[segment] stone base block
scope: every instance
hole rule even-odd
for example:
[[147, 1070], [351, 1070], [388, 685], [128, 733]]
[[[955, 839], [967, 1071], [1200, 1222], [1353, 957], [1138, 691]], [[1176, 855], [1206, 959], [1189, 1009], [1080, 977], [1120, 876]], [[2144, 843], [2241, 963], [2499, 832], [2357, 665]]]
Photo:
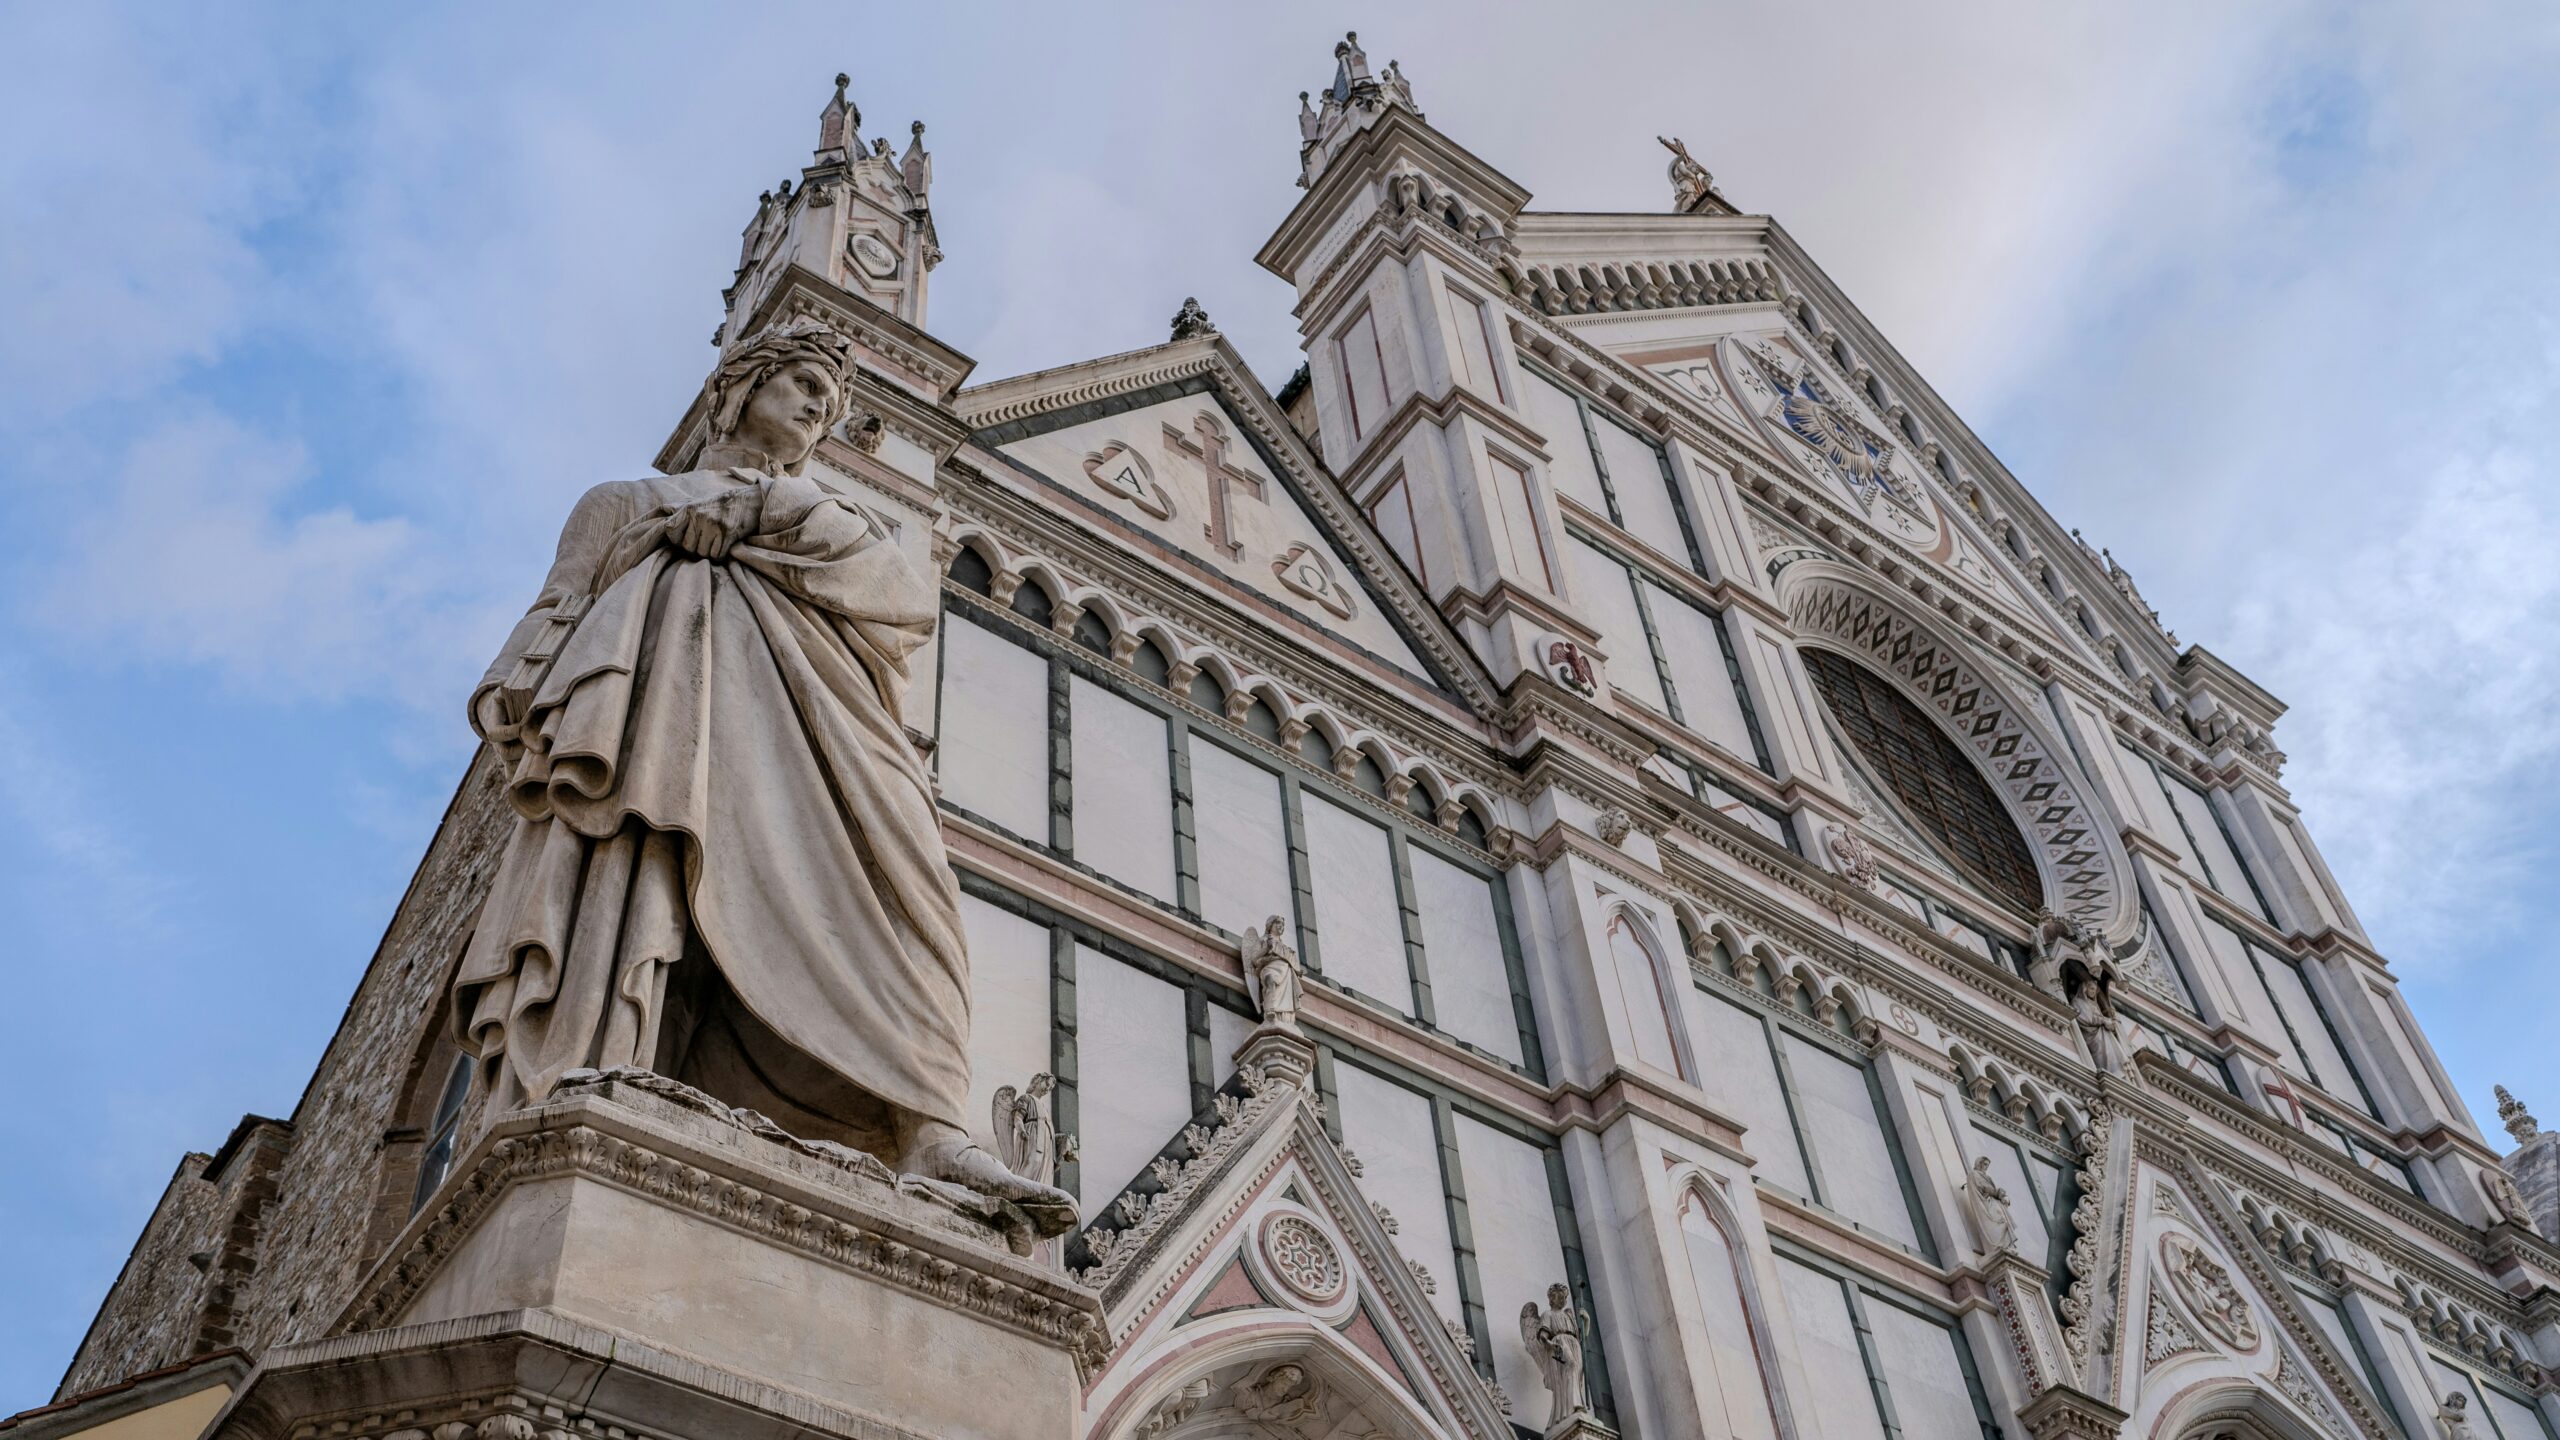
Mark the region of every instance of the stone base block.
[[[870, 1158], [803, 1145], [760, 1120], [664, 1083], [603, 1078], [494, 1125], [359, 1293], [335, 1338], [272, 1352], [216, 1434], [267, 1439], [384, 1429], [371, 1440], [580, 1440], [568, 1419], [602, 1413], [605, 1380], [629, 1391], [611, 1423], [627, 1434], [652, 1437], [753, 1436], [769, 1424], [847, 1436], [1052, 1440], [1073, 1433], [1085, 1372], [1106, 1345], [1098, 1298], [1060, 1275], [1006, 1252], [1004, 1235], [950, 1189], [895, 1178]], [[479, 1413], [425, 1422], [467, 1391]], [[720, 1398], [720, 1424], [696, 1429], [699, 1398]]]

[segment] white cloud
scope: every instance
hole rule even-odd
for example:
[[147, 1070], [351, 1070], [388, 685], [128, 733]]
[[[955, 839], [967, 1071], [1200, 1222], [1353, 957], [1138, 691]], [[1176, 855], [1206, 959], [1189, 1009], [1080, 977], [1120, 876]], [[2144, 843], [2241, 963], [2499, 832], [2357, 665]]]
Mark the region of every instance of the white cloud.
[[2548, 897], [2541, 882], [2556, 855], [2548, 819], [2560, 797], [2560, 733], [2547, 722], [2560, 708], [2560, 651], [2548, 639], [2560, 605], [2560, 510], [2548, 468], [2520, 450], [2503, 448], [2451, 458], [2406, 500], [2405, 523], [2383, 529], [2354, 549], [2275, 566], [2246, 589], [2235, 607], [2232, 649], [2270, 657], [2268, 678], [2294, 706], [2280, 732], [2292, 755], [2288, 778], [2360, 910], [2387, 933], [2407, 971], [2458, 969], [2483, 938], [2508, 932]]
[[132, 443], [102, 495], [79, 507], [64, 536], [63, 559], [39, 602], [39, 613], [57, 632], [87, 644], [97, 658], [213, 664], [237, 687], [278, 703], [374, 694], [453, 708], [451, 680], [465, 662], [464, 643], [504, 624], [482, 607], [449, 594], [449, 568], [405, 518], [363, 518], [343, 504], [301, 508], [294, 497], [310, 476], [299, 446], [253, 432], [218, 412], [200, 411], [166, 418]]

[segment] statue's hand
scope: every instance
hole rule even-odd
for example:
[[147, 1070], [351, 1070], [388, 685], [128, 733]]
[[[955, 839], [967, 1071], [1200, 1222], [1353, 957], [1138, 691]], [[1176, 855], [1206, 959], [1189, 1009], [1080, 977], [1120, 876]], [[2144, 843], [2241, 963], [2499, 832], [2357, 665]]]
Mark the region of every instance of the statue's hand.
[[673, 514], [667, 534], [669, 543], [682, 552], [708, 560], [724, 560], [732, 548], [754, 530], [761, 516], [763, 493], [762, 486], [752, 484], [739, 486], [712, 498], [683, 507]]

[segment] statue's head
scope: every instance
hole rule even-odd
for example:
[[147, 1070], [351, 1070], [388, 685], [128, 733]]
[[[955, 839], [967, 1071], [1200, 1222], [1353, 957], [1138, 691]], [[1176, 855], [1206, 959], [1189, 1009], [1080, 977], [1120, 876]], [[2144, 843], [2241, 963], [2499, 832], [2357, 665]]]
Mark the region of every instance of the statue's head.
[[1547, 1298], [1550, 1309], [1567, 1309], [1570, 1301], [1570, 1292], [1567, 1286], [1561, 1283], [1550, 1284], [1547, 1293]]
[[824, 435], [845, 416], [850, 403], [851, 342], [823, 322], [804, 315], [766, 327], [728, 358], [705, 384], [711, 398], [710, 444], [743, 448], [766, 457], [770, 470], [797, 474]]
[[1054, 1075], [1048, 1072], [1042, 1072], [1032, 1075], [1027, 1086], [1028, 1093], [1035, 1098], [1044, 1097], [1052, 1092], [1055, 1082]]

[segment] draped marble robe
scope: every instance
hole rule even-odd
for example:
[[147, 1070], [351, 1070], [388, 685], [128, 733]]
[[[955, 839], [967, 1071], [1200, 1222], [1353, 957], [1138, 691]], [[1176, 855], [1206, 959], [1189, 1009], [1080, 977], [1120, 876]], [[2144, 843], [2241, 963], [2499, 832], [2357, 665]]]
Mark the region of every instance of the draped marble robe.
[[[866, 515], [807, 477], [698, 471], [596, 486], [572, 510], [545, 588], [474, 695], [475, 726], [489, 690], [501, 692], [515, 829], [455, 983], [457, 1038], [490, 1065], [491, 1113], [542, 1100], [568, 1070], [629, 1064], [665, 1071], [810, 1135], [886, 1152], [895, 1110], [962, 1125], [969, 1015], [965, 944], [928, 775], [901, 722], [907, 656], [932, 637], [938, 594]], [[723, 561], [694, 558], [665, 541], [675, 510], [747, 485], [762, 491], [757, 522]]]

